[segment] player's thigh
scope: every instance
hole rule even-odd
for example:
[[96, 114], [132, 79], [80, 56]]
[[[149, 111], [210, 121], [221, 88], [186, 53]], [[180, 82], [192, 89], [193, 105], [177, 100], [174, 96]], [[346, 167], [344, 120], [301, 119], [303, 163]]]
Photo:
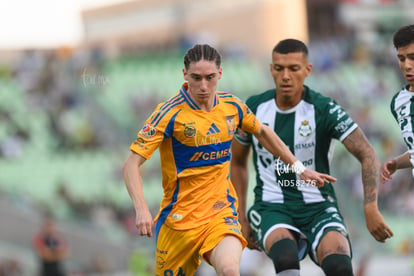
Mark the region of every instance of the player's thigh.
[[351, 250], [348, 238], [341, 232], [334, 230], [330, 230], [332, 231], [327, 231], [321, 240], [317, 249], [317, 256], [320, 264], [323, 260], [323, 259], [329, 255], [334, 254], [339, 254], [351, 256]]
[[[225, 210], [218, 214], [215, 218], [210, 221], [208, 225], [205, 233], [203, 233], [203, 243], [200, 250], [200, 255], [209, 263], [210, 263], [209, 259], [213, 250], [217, 248], [223, 240], [227, 237], [231, 237], [229, 245], [236, 250], [243, 249], [247, 245], [247, 241], [243, 236], [241, 230], [241, 226], [238, 220], [238, 217], [233, 215], [231, 210], [227, 211]], [[237, 255], [238, 251], [234, 252], [237, 254], [232, 254], [230, 249], [230, 255], [228, 256], [223, 255], [224, 258], [234, 258], [235, 256], [238, 261], [240, 260], [241, 252], [240, 250], [240, 256]]]
[[288, 213], [284, 206], [278, 204], [273, 206], [271, 205], [255, 204], [248, 210], [248, 219], [254, 235], [262, 248], [267, 252], [273, 243], [284, 238], [289, 238], [295, 240], [299, 237], [300, 230], [295, 227], [292, 217]]
[[327, 252], [328, 249], [335, 249], [335, 252], [340, 251], [342, 249], [348, 252], [348, 256], [352, 257], [352, 252], [347, 229], [342, 216], [337, 207], [334, 203], [326, 202], [317, 205], [317, 209], [321, 210], [312, 217], [312, 221], [306, 228], [308, 238], [311, 244], [310, 257], [317, 264], [322, 263], [318, 256], [326, 255], [326, 253], [321, 255], [320, 252]]
[[160, 228], [157, 238], [156, 251], [156, 275], [163, 276], [193, 275], [196, 271], [201, 262], [199, 259], [199, 251], [201, 244], [199, 237], [202, 233], [202, 229], [198, 228], [187, 230], [174, 230], [165, 225]]
[[215, 248], [204, 255], [206, 259], [217, 271], [221, 271], [223, 268], [231, 266], [238, 270], [240, 265], [240, 261], [242, 253], [243, 248], [242, 244], [238, 238], [233, 235], [228, 235], [223, 238]]

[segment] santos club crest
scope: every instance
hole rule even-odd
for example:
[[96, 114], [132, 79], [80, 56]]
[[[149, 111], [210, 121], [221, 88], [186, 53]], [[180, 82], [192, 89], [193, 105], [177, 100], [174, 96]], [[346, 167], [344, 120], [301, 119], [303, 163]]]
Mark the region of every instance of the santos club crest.
[[312, 129], [307, 120], [303, 120], [300, 125], [298, 131], [301, 136], [306, 137], [310, 135], [312, 131]]

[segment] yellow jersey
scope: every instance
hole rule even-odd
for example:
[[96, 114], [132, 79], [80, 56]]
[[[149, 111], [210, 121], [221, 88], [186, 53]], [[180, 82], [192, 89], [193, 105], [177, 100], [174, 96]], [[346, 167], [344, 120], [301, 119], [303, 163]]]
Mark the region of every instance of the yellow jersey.
[[157, 223], [156, 229], [157, 233], [163, 223], [174, 229], [180, 230], [189, 229], [208, 223], [212, 218], [224, 208], [231, 208], [235, 216], [237, 208], [236, 194], [230, 179], [230, 162], [231, 154], [230, 149], [233, 136], [237, 128], [252, 133], [257, 132], [261, 124], [256, 117], [245, 104], [236, 97], [226, 92], [215, 92], [214, 107], [208, 112], [200, 109], [196, 103], [192, 100], [187, 90], [189, 85], [185, 82], [178, 93], [166, 101], [159, 104], [138, 133], [137, 138], [130, 146], [130, 150], [140, 155], [146, 159], [150, 158], [154, 151], [159, 148], [162, 172], [162, 182], [164, 195], [160, 205], [160, 209], [155, 219]]

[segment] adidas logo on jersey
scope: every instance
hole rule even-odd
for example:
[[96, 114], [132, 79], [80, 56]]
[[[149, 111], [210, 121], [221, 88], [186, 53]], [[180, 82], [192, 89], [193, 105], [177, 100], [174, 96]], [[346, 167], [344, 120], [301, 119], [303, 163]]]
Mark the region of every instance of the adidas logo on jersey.
[[219, 133], [220, 131], [217, 126], [213, 123], [212, 123], [206, 135], [210, 135]]

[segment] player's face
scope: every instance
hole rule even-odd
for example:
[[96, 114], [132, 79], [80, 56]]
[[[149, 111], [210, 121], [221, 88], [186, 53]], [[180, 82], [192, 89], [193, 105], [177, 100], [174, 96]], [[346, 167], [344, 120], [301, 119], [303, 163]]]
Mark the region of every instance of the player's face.
[[213, 104], [218, 81], [222, 75], [222, 67], [218, 68], [214, 61], [201, 60], [197, 62], [191, 62], [188, 69], [189, 70], [183, 69], [184, 78], [188, 83], [188, 91], [192, 98], [200, 107], [210, 109]]
[[48, 234], [53, 234], [56, 230], [54, 222], [52, 220], [48, 220], [44, 222], [44, 232]]
[[274, 52], [272, 56], [272, 64], [270, 64], [270, 69], [277, 91], [277, 101], [278, 105], [283, 105], [292, 106], [298, 103], [302, 97], [303, 91], [304, 80], [310, 74], [312, 67], [308, 62], [307, 58], [302, 52], [284, 54], [276, 53]]
[[405, 78], [407, 83], [410, 85], [409, 89], [410, 91], [414, 91], [414, 43], [412, 43], [408, 45], [403, 47], [398, 48], [397, 53], [397, 55], [399, 62], [400, 67]]

